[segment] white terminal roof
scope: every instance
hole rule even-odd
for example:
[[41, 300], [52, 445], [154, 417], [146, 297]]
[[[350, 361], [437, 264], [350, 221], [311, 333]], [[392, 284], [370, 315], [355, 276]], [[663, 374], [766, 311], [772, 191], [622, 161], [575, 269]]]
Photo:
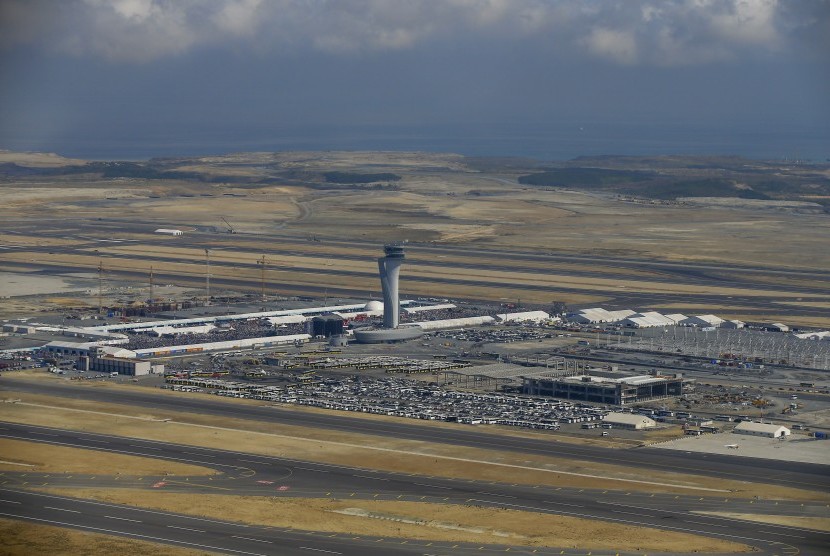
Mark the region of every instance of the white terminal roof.
[[334, 312], [333, 314], [337, 315], [345, 320], [350, 320], [362, 315], [370, 317], [379, 316], [383, 316], [383, 309], [379, 310], [366, 310], [351, 312]]
[[521, 312], [500, 314], [496, 315], [496, 318], [503, 322], [515, 322], [530, 321], [537, 322], [550, 319], [550, 315], [546, 312], [542, 311], [529, 311], [527, 312]]
[[[160, 321], [153, 321], [90, 327], [89, 330], [126, 330], [168, 325], [181, 325], [240, 320], [285, 316], [290, 315], [304, 315], [316, 313], [325, 313], [341, 311], [362, 311], [364, 304], [345, 305], [271, 311], [242, 314], [224, 315], [209, 317], [201, 317], [186, 319], [172, 319]], [[412, 300], [401, 300], [400, 305], [412, 304]]]
[[449, 319], [433, 321], [425, 321], [414, 323], [413, 324], [418, 326], [424, 330], [442, 329], [461, 328], [470, 326], [474, 326], [493, 323], [496, 320], [490, 316], [476, 316], [474, 317], [470, 317], [453, 319]]
[[274, 317], [268, 317], [267, 319], [271, 324], [273, 326], [278, 326], [284, 324], [293, 324], [302, 323], [310, 320], [310, 317], [303, 315], [284, 315], [286, 316]]
[[204, 324], [206, 325], [183, 326], [161, 326], [142, 329], [135, 329], [136, 332], [149, 332], [159, 336], [166, 335], [195, 334], [204, 334], [216, 329], [216, 326], [212, 324]]
[[169, 346], [141, 349], [135, 351], [138, 357], [173, 355], [188, 352], [232, 350], [250, 347], [257, 345], [267, 345], [291, 343], [297, 340], [305, 341], [311, 338], [309, 334], [296, 334], [298, 335], [272, 336], [205, 343], [185, 345]]
[[[424, 306], [414, 306], [409, 308], [405, 308], [404, 311], [408, 313], [411, 313], [427, 311], [449, 309], [456, 308], [456, 304], [448, 303], [447, 304], [443, 304]], [[383, 306], [382, 303], [376, 302], [374, 303], [379, 303], [380, 307], [379, 308], [382, 313]]]

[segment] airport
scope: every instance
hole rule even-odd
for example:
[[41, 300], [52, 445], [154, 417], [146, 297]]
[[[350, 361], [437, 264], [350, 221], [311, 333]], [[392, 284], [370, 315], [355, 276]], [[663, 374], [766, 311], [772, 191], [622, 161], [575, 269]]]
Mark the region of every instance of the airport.
[[[780, 291], [755, 290], [765, 269], [719, 263], [649, 262], [632, 257], [598, 256], [413, 241], [245, 233], [223, 217], [229, 231], [156, 221], [129, 225], [106, 219], [75, 222], [78, 244], [64, 247], [65, 232], [19, 225], [20, 239], [3, 250], [2, 266], [12, 279], [33, 265], [81, 284], [56, 310], [18, 309], [1, 323], [0, 366], [4, 404], [0, 404], [0, 441], [18, 453], [0, 471], [10, 516], [57, 523], [61, 511], [72, 516], [71, 525], [155, 537], [169, 544], [230, 553], [267, 549], [305, 555], [311, 549], [348, 554], [502, 552], [548, 554], [602, 553], [584, 535], [567, 542], [517, 530], [506, 535], [477, 512], [501, 510], [583, 519], [578, 531], [590, 531], [589, 522], [653, 530], [649, 552], [684, 553], [663, 543], [683, 524], [695, 534], [694, 546], [727, 553], [738, 543], [763, 554], [817, 553], [826, 543], [826, 532], [809, 527], [826, 516], [830, 347], [822, 326], [822, 307], [796, 283], [821, 277], [807, 268], [783, 272]], [[213, 495], [254, 507], [261, 499], [296, 506], [241, 525], [224, 513], [198, 517], [215, 521], [202, 527], [181, 507], [160, 507], [160, 499], [195, 501]], [[23, 441], [44, 451], [61, 448], [95, 454], [100, 467], [44, 471], [46, 456], [24, 456]], [[348, 514], [349, 524], [321, 532], [331, 515], [312, 507], [320, 499]], [[424, 532], [437, 507], [448, 514], [453, 533]], [[796, 524], [771, 524], [721, 515], [756, 516], [757, 512], [786, 516]], [[643, 553], [637, 540], [601, 546], [611, 554]], [[775, 314], [762, 310], [780, 295], [803, 303]], [[113, 461], [116, 453], [162, 463], [162, 470]], [[20, 302], [37, 308], [59, 293], [34, 294]], [[403, 533], [378, 528], [390, 516]], [[586, 288], [613, 292], [602, 299], [585, 295]], [[313, 523], [292, 521], [302, 515], [316, 515]], [[35, 494], [33, 483], [51, 491]]]

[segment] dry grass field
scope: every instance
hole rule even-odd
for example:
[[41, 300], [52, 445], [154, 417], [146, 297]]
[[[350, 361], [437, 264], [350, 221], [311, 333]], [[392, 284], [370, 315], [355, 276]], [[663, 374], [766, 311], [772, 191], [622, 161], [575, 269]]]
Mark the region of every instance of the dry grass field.
[[[211, 270], [216, 288], [258, 291], [261, 275], [255, 261], [267, 254], [267, 292], [274, 294], [305, 288], [318, 296], [321, 290], [377, 293], [374, 264], [381, 242], [409, 239], [412, 243], [401, 286], [403, 295], [465, 298], [545, 304], [558, 300], [573, 306], [610, 303], [635, 297], [638, 304], [713, 313], [732, 318], [780, 320], [794, 324], [830, 327], [830, 317], [821, 311], [821, 295], [830, 290], [830, 280], [816, 275], [805, 278], [789, 272], [802, 269], [822, 272], [830, 267], [830, 253], [821, 246], [830, 243], [830, 220], [822, 213], [784, 202], [693, 204], [631, 201], [604, 193], [522, 185], [515, 182], [522, 169], [482, 171], [461, 156], [418, 153], [339, 153], [254, 153], [173, 161], [167, 169], [200, 174], [208, 181], [130, 177], [106, 178], [90, 174], [9, 178], [0, 185], [5, 202], [0, 209], [0, 245], [15, 247], [0, 252], [0, 271], [90, 272], [103, 262], [108, 281], [127, 281], [141, 287], [150, 268], [185, 287], [202, 285], [204, 248], [211, 248], [215, 262]], [[620, 265], [601, 260], [547, 262], [510, 258], [519, 253], [567, 254], [689, 263], [690, 272], [668, 271], [647, 265]], [[390, 187], [328, 184], [320, 176], [333, 170], [347, 172], [392, 172], [402, 177]], [[3, 154], [0, 159], [32, 167], [77, 163], [49, 156]], [[697, 272], [694, 267], [711, 263], [771, 268], [771, 274], [724, 270]], [[185, 237], [166, 237], [151, 233], [157, 226], [184, 229]], [[419, 252], [418, 244], [454, 249], [445, 256]], [[223, 218], [231, 222], [237, 234], [226, 234]], [[20, 312], [30, 305], [18, 304], [3, 315]], [[477, 247], [500, 253], [475, 253]], [[791, 233], [795, 229], [810, 230], [809, 234]]]
[[[695, 474], [695, 469], [678, 469], [674, 472], [649, 471], [647, 478], [635, 468], [625, 468], [624, 452], [614, 459], [618, 464], [605, 464], [549, 457], [519, 455], [508, 452], [459, 447], [359, 434], [346, 434], [329, 430], [273, 424], [264, 425], [260, 422], [172, 412], [150, 414], [139, 408], [25, 394], [20, 394], [21, 403], [0, 404], [0, 420], [50, 426], [59, 421], [63, 428], [198, 446], [225, 448], [249, 453], [440, 477], [462, 477], [472, 479], [558, 487], [603, 488], [628, 491], [661, 492], [683, 495], [722, 495], [729, 498], [746, 498], [757, 496], [769, 499], [785, 499], [830, 501], [826, 493], [703, 477]], [[228, 402], [245, 403], [242, 399]], [[160, 422], [162, 418], [173, 421]]]
[[0, 519], [0, 554], [4, 556], [29, 556], [37, 554], [46, 554], [60, 556], [75, 556], [81, 554], [87, 556], [109, 556], [117, 554], [128, 554], [132, 555], [151, 554], [155, 556], [190, 556], [209, 555], [209, 552], [193, 550], [101, 534], [84, 532], [55, 526], [42, 525], [8, 519]]
[[0, 444], [0, 471], [47, 473], [83, 473], [96, 474], [106, 470], [117, 469], [119, 474], [140, 476], [149, 475], [194, 476], [203, 476], [216, 474], [214, 470], [198, 466], [148, 458], [46, 444], [37, 442], [31, 442], [2, 438]]
[[230, 519], [240, 522], [273, 527], [290, 527], [295, 529], [418, 540], [505, 544], [524, 546], [546, 546], [593, 550], [634, 550], [683, 553], [691, 546], [695, 546], [697, 552], [738, 553], [751, 551], [746, 545], [682, 533], [514, 510], [411, 502], [356, 500], [273, 498], [224, 495], [194, 495], [136, 490], [52, 489], [47, 491], [64, 495], [218, 519]]

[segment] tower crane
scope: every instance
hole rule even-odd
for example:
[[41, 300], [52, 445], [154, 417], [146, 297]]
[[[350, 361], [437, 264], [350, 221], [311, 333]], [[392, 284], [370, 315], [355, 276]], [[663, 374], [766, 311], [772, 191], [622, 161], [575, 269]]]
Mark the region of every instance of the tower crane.
[[224, 222], [227, 227], [227, 233], [233, 234], [237, 232], [236, 231], [233, 227], [227, 220], [227, 219], [221, 216], [220, 217], [223, 222]]

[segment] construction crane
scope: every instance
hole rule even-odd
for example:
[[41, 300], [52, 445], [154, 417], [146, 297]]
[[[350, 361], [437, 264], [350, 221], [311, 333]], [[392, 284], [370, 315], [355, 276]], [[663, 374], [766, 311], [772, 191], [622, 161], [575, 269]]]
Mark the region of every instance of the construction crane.
[[98, 312], [99, 316], [102, 312], [103, 304], [103, 276], [104, 270], [103, 261], [99, 259], [98, 269]]
[[224, 222], [227, 227], [227, 233], [233, 234], [237, 232], [236, 231], [233, 227], [225, 218], [220, 216], [221, 220]]

